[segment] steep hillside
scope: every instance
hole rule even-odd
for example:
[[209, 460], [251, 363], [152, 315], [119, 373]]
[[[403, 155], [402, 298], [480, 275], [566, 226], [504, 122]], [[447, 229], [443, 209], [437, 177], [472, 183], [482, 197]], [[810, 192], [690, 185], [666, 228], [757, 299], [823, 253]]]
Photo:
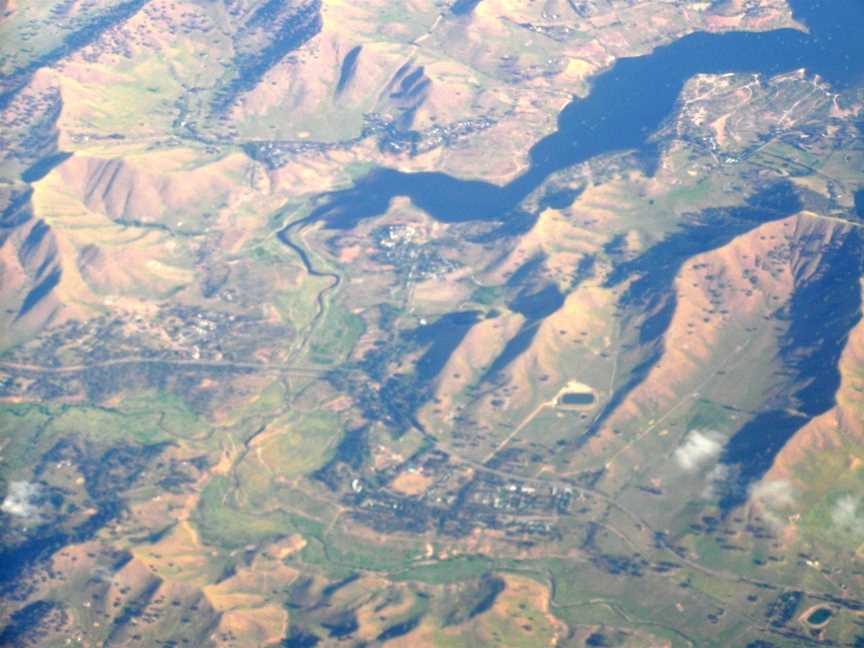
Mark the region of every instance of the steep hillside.
[[860, 646], [864, 600], [864, 464], [862, 283], [864, 279], [863, 9], [856, 0], [578, 0], [373, 0], [41, 1], [0, 3], [0, 645], [387, 646]]

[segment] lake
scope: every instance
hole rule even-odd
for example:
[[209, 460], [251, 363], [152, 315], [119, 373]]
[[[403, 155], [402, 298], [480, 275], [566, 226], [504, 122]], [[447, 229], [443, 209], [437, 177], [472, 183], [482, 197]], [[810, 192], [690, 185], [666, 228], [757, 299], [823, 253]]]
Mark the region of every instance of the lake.
[[363, 219], [384, 213], [393, 197], [404, 196], [441, 222], [463, 222], [477, 220], [505, 221], [525, 216], [517, 207], [553, 173], [600, 155], [635, 149], [646, 155], [656, 154], [650, 136], [673, 110], [684, 83], [697, 73], [758, 73], [770, 76], [804, 67], [841, 89], [861, 79], [864, 74], [864, 41], [859, 30], [864, 23], [864, 4], [859, 0], [792, 0], [795, 17], [810, 27], [810, 34], [788, 28], [766, 32], [693, 33], [646, 55], [621, 59], [594, 80], [588, 97], [573, 99], [558, 115], [558, 130], [537, 142], [529, 151], [530, 166], [525, 173], [503, 186], [476, 180], [462, 180], [443, 173], [406, 173], [390, 169], [377, 169], [358, 180], [353, 188], [330, 193], [327, 202], [312, 213], [311, 220], [323, 220], [333, 228], [350, 228]]

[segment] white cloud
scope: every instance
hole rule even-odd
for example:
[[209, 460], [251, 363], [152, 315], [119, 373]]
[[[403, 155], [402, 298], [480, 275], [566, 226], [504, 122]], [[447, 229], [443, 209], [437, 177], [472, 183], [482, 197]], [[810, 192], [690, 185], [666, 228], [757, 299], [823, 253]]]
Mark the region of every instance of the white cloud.
[[723, 447], [723, 438], [717, 433], [694, 430], [689, 433], [685, 441], [674, 453], [674, 457], [679, 466], [686, 471], [695, 471], [705, 464], [719, 456]]
[[735, 472], [731, 467], [723, 464], [717, 464], [708, 472], [705, 478], [705, 486], [701, 494], [702, 498], [710, 500], [720, 496], [727, 487], [728, 482], [734, 478]]
[[750, 494], [752, 500], [758, 500], [773, 508], [781, 508], [788, 507], [794, 504], [796, 495], [795, 490], [791, 483], [785, 480], [774, 480], [772, 481], [762, 481], [754, 485], [751, 489]]
[[36, 502], [41, 493], [41, 489], [39, 485], [24, 481], [14, 481], [9, 484], [9, 489], [6, 497], [0, 506], [0, 511], [16, 516], [23, 517], [29, 517], [37, 513], [39, 508]]
[[845, 531], [857, 534], [864, 534], [864, 519], [862, 519], [862, 513], [860, 500], [851, 495], [847, 494], [839, 498], [832, 509], [831, 514], [832, 521], [835, 526]]

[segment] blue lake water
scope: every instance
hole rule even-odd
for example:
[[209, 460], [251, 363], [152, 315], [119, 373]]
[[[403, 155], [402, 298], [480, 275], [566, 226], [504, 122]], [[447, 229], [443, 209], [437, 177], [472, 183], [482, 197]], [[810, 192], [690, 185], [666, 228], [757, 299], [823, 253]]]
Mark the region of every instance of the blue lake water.
[[[699, 73], [757, 73], [768, 76], [803, 68], [840, 90], [861, 82], [864, 77], [864, 0], [791, 0], [794, 14], [810, 31], [787, 29], [766, 32], [694, 33], [645, 55], [618, 60], [609, 70], [594, 79], [589, 96], [574, 99], [559, 113], [557, 130], [534, 144], [528, 153], [530, 165], [526, 172], [505, 185], [456, 178], [443, 173], [406, 173], [382, 167], [359, 179], [352, 188], [330, 193], [307, 220], [321, 220], [334, 229], [349, 229], [364, 219], [384, 213], [394, 197], [403, 196], [441, 222], [497, 221], [503, 224], [494, 234], [508, 235], [524, 230], [537, 217], [524, 210], [522, 202], [554, 173], [600, 155], [635, 149], [644, 160], [657, 156], [651, 136], [674, 109], [685, 81]], [[854, 233], [826, 254], [822, 270], [802, 287], [801, 293], [788, 308], [789, 332], [780, 353], [796, 388], [782, 408], [761, 414], [734, 434], [723, 460], [736, 468], [740, 478], [724, 501], [728, 507], [743, 501], [748, 484], [762, 476], [784, 443], [811, 418], [831, 408], [839, 381], [836, 362], [860, 310], [861, 237]], [[624, 281], [628, 272], [638, 272], [642, 278], [624, 295], [656, 313], [640, 331], [641, 342], [654, 349], [643, 359], [627, 383], [614, 394], [588, 436], [642, 379], [660, 356], [672, 304], [663, 302], [668, 280], [691, 254], [711, 249], [768, 219], [791, 214], [798, 206], [789, 200], [776, 207], [771, 192], [776, 186], [752, 198], [749, 205], [716, 221], [696, 222], [635, 261], [618, 267], [612, 282]], [[492, 367], [502, 368], [529, 346], [537, 323], [546, 315], [547, 300], [539, 300], [539, 310]], [[443, 343], [425, 371], [427, 377], [442, 366], [442, 359], [453, 347]], [[565, 204], [574, 197], [552, 193], [540, 199], [540, 204]], [[861, 215], [864, 192], [856, 195], [856, 211]]]
[[529, 150], [530, 167], [524, 174], [502, 186], [480, 181], [462, 180], [440, 173], [405, 173], [389, 169], [377, 169], [359, 180], [353, 188], [329, 194], [329, 200], [312, 214], [312, 219], [322, 219], [335, 228], [350, 228], [360, 220], [383, 213], [395, 196], [405, 196], [439, 221], [506, 220], [517, 211], [518, 205], [553, 173], [600, 155], [633, 149], [652, 154], [651, 135], [672, 110], [686, 80], [699, 73], [748, 72], [773, 75], [803, 67], [841, 89], [860, 80], [864, 74], [864, 38], [860, 35], [864, 20], [864, 3], [860, 0], [792, 0], [795, 16], [810, 28], [810, 33], [787, 29], [766, 32], [694, 33], [639, 57], [619, 59], [613, 67], [595, 79], [588, 97], [574, 99], [559, 114], [557, 131], [539, 141]]

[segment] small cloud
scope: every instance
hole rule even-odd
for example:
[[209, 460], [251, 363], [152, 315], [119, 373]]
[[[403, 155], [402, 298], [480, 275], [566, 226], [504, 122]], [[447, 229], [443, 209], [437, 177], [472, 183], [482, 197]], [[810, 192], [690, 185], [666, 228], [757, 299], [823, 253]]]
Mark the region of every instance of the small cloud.
[[679, 466], [686, 471], [695, 471], [705, 464], [719, 456], [723, 447], [723, 437], [717, 433], [694, 430], [689, 433], [685, 441], [674, 453], [674, 457]]
[[764, 480], [753, 485], [749, 489], [749, 501], [758, 506], [765, 521], [779, 533], [783, 533], [789, 527], [789, 509], [796, 504], [797, 492], [794, 486], [788, 480]]
[[38, 502], [42, 490], [40, 486], [26, 481], [14, 481], [9, 484], [9, 489], [6, 497], [0, 506], [0, 511], [12, 515], [20, 517], [30, 517], [39, 513], [39, 508]]
[[751, 488], [750, 494], [751, 500], [757, 500], [775, 509], [789, 507], [795, 503], [796, 496], [796, 492], [791, 483], [786, 480], [775, 480], [771, 481], [763, 481], [756, 484]]
[[705, 478], [705, 486], [702, 492], [702, 499], [713, 499], [719, 497], [728, 490], [728, 484], [734, 480], [735, 471], [732, 467], [722, 464], [717, 464], [708, 472]]
[[864, 534], [864, 519], [862, 519], [862, 512], [861, 501], [853, 496], [848, 494], [839, 498], [832, 509], [831, 514], [832, 524], [844, 531], [850, 532], [859, 535]]

